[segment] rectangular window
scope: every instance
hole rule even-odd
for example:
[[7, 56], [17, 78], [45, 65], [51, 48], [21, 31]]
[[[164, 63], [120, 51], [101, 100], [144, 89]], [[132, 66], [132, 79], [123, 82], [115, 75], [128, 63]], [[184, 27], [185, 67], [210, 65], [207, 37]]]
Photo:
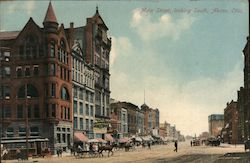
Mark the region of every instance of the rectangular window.
[[79, 89], [79, 99], [82, 99], [83, 101], [83, 89]]
[[88, 117], [89, 113], [89, 106], [90, 105], [86, 104], [86, 114]]
[[86, 119], [86, 130], [89, 130], [89, 119]]
[[68, 108], [64, 107], [64, 119], [67, 119], [67, 109]]
[[53, 83], [51, 85], [51, 97], [55, 97], [56, 93], [56, 85], [57, 84]]
[[23, 118], [23, 105], [17, 105], [17, 118]]
[[3, 111], [4, 115], [2, 115], [6, 118], [11, 118], [11, 108], [8, 106], [4, 106], [4, 113]]
[[70, 120], [70, 108], [67, 108], [67, 119]]
[[10, 77], [10, 67], [4, 67], [3, 71], [4, 69], [4, 73], [3, 76], [6, 77]]
[[39, 128], [34, 126], [32, 127], [30, 127], [30, 136], [39, 136]]
[[5, 99], [10, 99], [10, 87], [8, 86], [4, 86], [3, 89], [3, 94]]
[[52, 104], [51, 107], [51, 115], [52, 117], [56, 117], [56, 104]]
[[56, 74], [56, 65], [54, 64], [50, 64], [50, 75], [55, 76]]
[[66, 135], [64, 134], [62, 134], [62, 142], [65, 143], [66, 143]]
[[31, 68], [27, 67], [25, 69], [25, 76], [30, 76], [30, 69]]
[[77, 120], [77, 117], [74, 117], [74, 129], [77, 129], [78, 127], [77, 122], [78, 124]]
[[67, 78], [67, 71], [68, 70], [64, 69], [64, 75], [63, 79], [66, 80]]
[[78, 110], [77, 112], [77, 101], [74, 101], [73, 107], [74, 113], [75, 114], [77, 114]]
[[80, 130], [83, 130], [83, 118], [80, 118]]
[[90, 101], [88, 99], [89, 94], [88, 91], [86, 91], [85, 98], [86, 101]]
[[53, 59], [55, 56], [55, 46], [54, 42], [51, 42], [50, 45], [50, 55]]
[[61, 134], [59, 133], [57, 133], [57, 142], [60, 143], [61, 143]]
[[19, 67], [16, 69], [16, 73], [17, 77], [22, 77], [22, 69], [23, 68]]
[[92, 119], [90, 122], [90, 130], [93, 130], [93, 123], [94, 123]]
[[63, 113], [64, 115], [63, 111], [63, 107], [61, 107], [61, 119], [63, 119]]
[[38, 76], [39, 74], [39, 67], [38, 66], [34, 66], [33, 71], [34, 76]]
[[21, 137], [26, 136], [26, 128], [24, 127], [19, 127], [19, 136]]
[[60, 77], [62, 80], [63, 76], [63, 69], [60, 65]]
[[94, 113], [93, 106], [90, 106], [90, 115], [93, 116], [94, 116]]
[[83, 103], [80, 102], [79, 105], [80, 103], [80, 113], [82, 116], [84, 112], [83, 111]]
[[78, 92], [77, 87], [72, 88], [74, 89], [74, 97], [77, 98], [77, 92], [78, 94], [77, 90]]

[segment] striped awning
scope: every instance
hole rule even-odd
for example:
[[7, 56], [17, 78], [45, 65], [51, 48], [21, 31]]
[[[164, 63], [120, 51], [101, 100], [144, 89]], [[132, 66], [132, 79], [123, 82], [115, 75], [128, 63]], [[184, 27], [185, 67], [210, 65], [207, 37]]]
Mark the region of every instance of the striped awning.
[[112, 134], [105, 134], [105, 140], [107, 141], [114, 142], [114, 138], [110, 135]]
[[88, 140], [89, 140], [87, 136], [80, 132], [75, 132], [74, 135], [74, 141], [77, 141], [88, 142]]

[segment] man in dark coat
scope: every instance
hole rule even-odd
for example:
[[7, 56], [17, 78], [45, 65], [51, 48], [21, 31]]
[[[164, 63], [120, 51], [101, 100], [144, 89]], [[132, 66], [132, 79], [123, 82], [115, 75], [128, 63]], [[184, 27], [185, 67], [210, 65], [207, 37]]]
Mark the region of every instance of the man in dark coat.
[[174, 144], [175, 148], [174, 151], [177, 152], [178, 148], [178, 144], [176, 140]]

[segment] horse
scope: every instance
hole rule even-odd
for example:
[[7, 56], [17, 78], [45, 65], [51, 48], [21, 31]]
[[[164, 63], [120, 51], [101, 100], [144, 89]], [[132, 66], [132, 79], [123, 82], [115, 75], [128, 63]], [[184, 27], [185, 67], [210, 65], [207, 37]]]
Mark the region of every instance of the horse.
[[100, 156], [101, 154], [103, 156], [102, 152], [104, 151], [108, 151], [108, 158], [111, 151], [113, 156], [113, 150], [112, 152], [113, 148], [113, 145], [107, 145], [105, 146], [101, 146], [98, 148], [98, 152]]

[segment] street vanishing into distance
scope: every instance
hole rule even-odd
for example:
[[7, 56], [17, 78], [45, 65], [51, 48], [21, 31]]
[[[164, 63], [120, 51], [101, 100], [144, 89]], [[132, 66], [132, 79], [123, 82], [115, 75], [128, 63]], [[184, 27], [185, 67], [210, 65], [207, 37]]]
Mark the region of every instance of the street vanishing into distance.
[[[234, 145], [222, 144], [216, 147], [214, 146], [207, 146], [203, 145], [199, 146], [190, 146], [190, 141], [186, 140], [188, 141], [178, 143], [178, 151], [174, 153], [174, 143], [170, 143], [163, 145], [152, 145], [150, 150], [148, 147], [143, 148], [140, 146], [127, 152], [123, 150], [114, 150], [114, 155], [109, 157], [107, 152], [104, 152], [104, 156], [100, 157], [92, 158], [87, 155], [83, 156], [83, 158], [76, 158], [75, 156], [65, 155], [61, 157], [56, 157], [34, 158], [27, 161], [21, 161], [24, 163], [28, 162], [51, 163], [83, 163], [81, 162], [88, 163], [101, 163], [105, 162], [110, 163], [131, 163], [135, 162], [140, 163], [151, 163], [174, 162], [183, 162], [181, 163], [188, 162], [195, 163], [199, 162], [206, 163], [206, 162], [210, 163], [224, 163], [233, 162], [237, 163], [240, 162], [245, 163], [250, 162], [250, 153], [248, 152], [245, 153], [244, 146], [242, 145]], [[21, 162], [16, 160], [10, 160], [6, 161], [3, 161], [3, 163], [12, 163]]]

